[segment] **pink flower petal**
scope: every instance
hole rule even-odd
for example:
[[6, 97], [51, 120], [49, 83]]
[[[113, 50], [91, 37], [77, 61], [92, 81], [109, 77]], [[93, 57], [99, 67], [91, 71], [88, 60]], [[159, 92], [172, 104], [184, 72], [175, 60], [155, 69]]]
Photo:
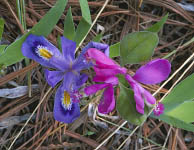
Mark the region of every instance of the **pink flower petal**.
[[162, 114], [163, 114], [164, 110], [164, 105], [162, 103], [158, 102], [158, 103], [155, 107], [153, 111], [154, 113], [154, 115], [159, 116]]
[[144, 90], [131, 76], [127, 74], [125, 77], [126, 81], [127, 80], [134, 92], [134, 97], [136, 104], [136, 109], [139, 113], [144, 114], [144, 100], [142, 96], [142, 91]]
[[139, 113], [144, 114], [144, 98], [143, 100], [141, 92], [138, 86], [133, 86], [134, 96], [134, 97], [136, 104], [136, 109]]
[[112, 87], [111, 85], [107, 87], [104, 92], [101, 100], [99, 105], [98, 106], [98, 111], [101, 113], [106, 114], [112, 111], [115, 107], [115, 101], [114, 94], [114, 90], [113, 85]]
[[162, 59], [156, 59], [152, 61], [141, 67], [137, 70], [135, 75], [133, 77], [135, 80], [144, 84], [155, 84], [159, 83], [164, 80], [169, 76], [171, 70], [171, 66], [168, 60]]
[[109, 77], [101, 76], [95, 76], [93, 79], [94, 82], [101, 82], [110, 83], [112, 85], [117, 85], [118, 83], [118, 78], [114, 76]]
[[98, 67], [104, 69], [102, 68], [107, 69], [112, 69], [120, 67], [119, 65], [115, 63], [112, 59], [107, 56], [102, 52], [94, 48], [90, 48], [86, 53], [87, 57], [92, 60], [94, 60], [96, 64]]
[[119, 67], [115, 69], [105, 69], [99, 68], [94, 66], [94, 70], [97, 76], [114, 76], [118, 74], [124, 74], [128, 71], [126, 70], [128, 69], [124, 68]]
[[102, 89], [107, 87], [109, 84], [105, 84], [107, 83], [103, 84], [97, 84], [91, 85], [85, 88], [84, 90], [85, 94], [89, 95], [93, 94]]
[[144, 89], [143, 94], [144, 97], [149, 104], [155, 104], [156, 103], [156, 99], [153, 97], [151, 93]]

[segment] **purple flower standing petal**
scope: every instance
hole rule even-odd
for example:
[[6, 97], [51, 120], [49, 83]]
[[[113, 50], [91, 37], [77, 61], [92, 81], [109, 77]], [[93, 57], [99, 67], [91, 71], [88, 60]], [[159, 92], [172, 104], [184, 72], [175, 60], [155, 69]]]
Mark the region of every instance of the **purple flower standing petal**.
[[171, 70], [171, 66], [169, 62], [167, 61], [169, 60], [161, 59], [156, 59], [139, 68], [136, 72], [136, 73], [133, 78], [137, 81], [145, 84], [155, 84], [159, 83], [164, 80], [169, 76]]
[[110, 84], [105, 90], [102, 97], [100, 101], [100, 104], [98, 106], [98, 111], [101, 113], [106, 114], [112, 111], [115, 107], [115, 102], [114, 93], [114, 89], [112, 85]]
[[73, 103], [71, 100], [71, 104], [69, 108], [67, 109], [62, 105], [63, 97], [64, 92], [65, 92], [62, 87], [61, 85], [57, 90], [55, 97], [54, 110], [54, 112], [53, 110], [55, 120], [60, 121], [58, 122], [71, 123], [75, 120], [80, 116], [80, 108], [78, 103]]
[[21, 49], [24, 56], [28, 58], [32, 59], [44, 66], [48, 67], [55, 68], [51, 61], [49, 60], [53, 57], [57, 58], [62, 56], [58, 49], [45, 38], [42, 36], [38, 36], [30, 34], [23, 43]]
[[75, 52], [76, 46], [76, 42], [73, 41], [68, 39], [63, 36], [61, 38], [61, 43], [62, 49], [63, 57], [69, 61], [71, 61], [72, 62], [75, 58]]
[[93, 48], [97, 49], [103, 52], [104, 54], [105, 52], [105, 55], [109, 57], [109, 45], [101, 43], [95, 42], [89, 42], [88, 45], [85, 46], [82, 50], [83, 53], [85, 54], [85, 53], [88, 49]]
[[88, 77], [89, 76], [85, 74], [81, 74], [83, 75], [80, 75], [76, 82], [75, 87], [72, 88], [74, 89], [78, 89], [87, 81]]
[[104, 83], [106, 84], [96, 84], [88, 86], [84, 89], [85, 94], [90, 95], [95, 93], [100, 90], [105, 88], [111, 84]]
[[63, 79], [64, 73], [60, 71], [50, 71], [46, 69], [44, 70], [45, 76], [45, 77], [48, 83], [51, 87], [55, 87], [56, 84]]

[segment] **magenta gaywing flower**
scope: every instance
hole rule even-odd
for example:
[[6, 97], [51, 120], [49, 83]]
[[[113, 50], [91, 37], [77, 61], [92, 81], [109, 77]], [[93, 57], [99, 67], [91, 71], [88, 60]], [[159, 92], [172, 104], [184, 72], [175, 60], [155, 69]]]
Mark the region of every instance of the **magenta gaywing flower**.
[[45, 67], [52, 68], [52, 70], [45, 69], [45, 77], [48, 83], [53, 88], [58, 82], [62, 81], [62, 83], [57, 90], [55, 97], [54, 110], [54, 115], [55, 119], [61, 122], [68, 123], [73, 122], [76, 118], [80, 116], [79, 100], [81, 96], [79, 95], [78, 91], [81, 86], [85, 83], [88, 77], [86, 74], [80, 74], [80, 70], [87, 69], [92, 65], [85, 60], [85, 55], [84, 55], [89, 48], [94, 48], [96, 47], [106, 53], [108, 53], [109, 49], [108, 45], [98, 43], [94, 42], [90, 42], [82, 51], [80, 55], [76, 59], [75, 56], [76, 43], [61, 36], [62, 51], [61, 55], [60, 51], [45, 38], [42, 36], [38, 36], [30, 34], [26, 39], [22, 46], [22, 51], [23, 55], [27, 57], [36, 61]]
[[125, 75], [126, 80], [127, 80], [134, 92], [134, 98], [136, 102], [136, 109], [139, 113], [144, 114], [144, 100], [148, 106], [156, 103], [156, 99], [146, 90], [141, 86], [138, 82], [149, 85], [150, 84], [156, 84], [161, 82], [166, 79], [169, 75], [171, 70], [171, 66], [168, 60], [162, 59], [156, 59], [152, 61], [151, 61], [145, 65], [139, 68], [136, 72], [134, 76], [132, 77], [129, 75]]
[[162, 114], [163, 114], [164, 110], [164, 105], [162, 103], [158, 102], [155, 107], [153, 111], [154, 113], [154, 115], [159, 116]]
[[106, 114], [112, 111], [115, 107], [114, 87], [114, 86], [118, 84], [118, 78], [115, 76], [118, 74], [125, 74], [127, 70], [126, 69], [121, 67], [117, 64], [111, 59], [106, 55], [100, 51], [94, 48], [90, 48], [86, 53], [87, 58], [93, 62], [94, 64], [94, 70], [96, 74], [96, 75], [93, 79], [94, 82], [105, 82], [102, 84], [96, 84], [86, 87], [84, 90], [87, 95], [90, 95], [96, 93], [98, 90], [105, 89], [103, 93], [103, 95], [98, 106], [98, 111], [101, 113]]
[[[87, 58], [92, 61], [95, 65], [94, 64], [94, 69], [96, 73], [96, 75], [93, 79], [93, 81], [98, 82], [104, 82], [104, 84], [98, 84], [92, 85], [88, 87], [85, 89], [85, 93], [89, 95], [92, 94], [101, 89], [106, 88], [105, 90], [103, 99], [102, 99], [98, 108], [101, 113], [107, 113], [114, 109], [115, 104], [113, 86], [117, 85], [118, 84], [118, 80], [116, 76], [115, 75], [119, 74], [123, 74], [130, 85], [134, 92], [134, 98], [136, 102], [136, 108], [139, 113], [144, 114], [144, 101], [149, 105], [155, 104], [156, 102], [155, 98], [151, 95], [151, 93], [144, 89], [138, 82], [145, 84], [154, 84], [159, 83], [167, 78], [171, 70], [170, 68], [170, 64], [167, 60], [161, 59], [156, 59], [141, 67], [137, 70], [135, 75], [132, 77], [128, 74], [126, 69], [121, 67], [108, 57], [101, 52], [93, 48], [90, 48], [86, 53]], [[106, 92], [106, 90], [111, 88], [113, 88], [112, 89], [110, 93]]]

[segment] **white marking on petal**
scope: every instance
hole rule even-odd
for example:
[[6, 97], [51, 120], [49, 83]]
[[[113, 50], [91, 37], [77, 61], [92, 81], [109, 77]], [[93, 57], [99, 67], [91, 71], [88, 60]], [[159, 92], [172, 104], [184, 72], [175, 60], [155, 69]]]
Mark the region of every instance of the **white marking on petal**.
[[65, 91], [64, 92], [62, 95], [61, 102], [62, 102], [62, 106], [63, 106], [65, 110], [71, 110], [72, 106], [72, 100], [69, 93]]

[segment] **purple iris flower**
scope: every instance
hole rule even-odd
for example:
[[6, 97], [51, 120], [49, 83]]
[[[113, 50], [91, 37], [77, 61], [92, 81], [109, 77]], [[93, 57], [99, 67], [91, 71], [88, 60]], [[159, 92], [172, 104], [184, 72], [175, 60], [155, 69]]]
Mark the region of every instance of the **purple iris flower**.
[[87, 95], [90, 95], [95, 93], [100, 90], [105, 89], [101, 98], [100, 103], [98, 106], [98, 111], [101, 113], [106, 114], [112, 111], [115, 107], [114, 87], [114, 86], [118, 84], [118, 78], [115, 76], [118, 74], [125, 74], [127, 70], [126, 69], [121, 67], [117, 64], [111, 59], [103, 53], [100, 51], [94, 48], [90, 48], [86, 53], [87, 59], [91, 60], [94, 64], [94, 70], [96, 74], [96, 75], [93, 79], [94, 82], [100, 82], [103, 84], [96, 84], [86, 87], [84, 90]]
[[154, 60], [149, 62], [145, 65], [141, 67], [138, 69], [133, 77], [127, 74], [125, 76], [126, 79], [130, 85], [134, 92], [134, 98], [136, 102], [136, 109], [139, 113], [144, 114], [144, 102], [149, 106], [154, 104], [156, 103], [156, 99], [152, 96], [152, 94], [143, 88], [138, 82], [148, 85], [152, 84], [156, 84], [161, 82], [166, 79], [169, 75], [171, 70], [171, 66], [168, 60], [162, 59], [156, 59]]
[[54, 107], [54, 118], [58, 121], [66, 123], [71, 123], [80, 116], [80, 112], [79, 101], [81, 97], [78, 91], [81, 86], [87, 81], [88, 77], [86, 74], [81, 74], [80, 71], [84, 69], [88, 69], [91, 65], [91, 63], [87, 62], [84, 55], [89, 48], [93, 48], [97, 47], [97, 48], [107, 54], [109, 50], [109, 45], [94, 42], [90, 42], [82, 51], [80, 55], [76, 59], [75, 56], [76, 43], [64, 37], [61, 37], [62, 53], [53, 45], [45, 38], [42, 36], [38, 36], [30, 34], [26, 39], [22, 46], [22, 51], [23, 55], [38, 62], [39, 63], [44, 66], [51, 69], [45, 69], [44, 74], [45, 72], [45, 77], [49, 85], [53, 87], [62, 80], [62, 83], [56, 91]]

